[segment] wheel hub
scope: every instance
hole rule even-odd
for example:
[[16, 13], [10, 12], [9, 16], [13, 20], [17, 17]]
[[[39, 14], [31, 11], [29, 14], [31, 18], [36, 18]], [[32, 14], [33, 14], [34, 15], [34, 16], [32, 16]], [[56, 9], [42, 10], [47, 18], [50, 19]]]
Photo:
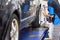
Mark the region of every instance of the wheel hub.
[[10, 34], [11, 40], [18, 40], [18, 22], [15, 18], [14, 20], [13, 18], [12, 23]]

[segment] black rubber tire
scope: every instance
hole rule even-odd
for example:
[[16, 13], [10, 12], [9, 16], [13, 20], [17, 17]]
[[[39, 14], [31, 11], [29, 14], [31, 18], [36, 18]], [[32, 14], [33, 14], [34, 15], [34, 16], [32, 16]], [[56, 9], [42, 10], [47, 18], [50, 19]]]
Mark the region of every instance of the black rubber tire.
[[32, 28], [36, 28], [40, 27], [39, 22], [39, 17], [35, 17], [37, 18], [32, 22]]
[[[5, 40], [11, 40], [10, 36], [11, 26], [12, 20], [15, 19], [18, 21], [18, 25], [19, 27], [19, 23], [18, 18], [14, 13], [9, 21], [8, 27], [9, 27], [7, 31], [7, 33], [5, 37]], [[19, 40], [19, 38], [17, 39]], [[18, 29], [18, 31], [19, 31], [19, 30]], [[18, 35], [19, 35], [19, 34], [18, 33]]]
[[32, 23], [32, 28], [36, 28], [40, 27], [39, 20], [39, 18], [40, 6], [39, 6], [36, 12], [36, 17], [34, 21]]

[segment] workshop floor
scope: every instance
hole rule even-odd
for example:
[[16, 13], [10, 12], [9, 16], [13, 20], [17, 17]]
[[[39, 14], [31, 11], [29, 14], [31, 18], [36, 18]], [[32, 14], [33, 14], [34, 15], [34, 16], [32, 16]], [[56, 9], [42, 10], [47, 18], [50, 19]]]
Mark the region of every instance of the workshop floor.
[[30, 28], [26, 28], [20, 31], [20, 40], [44, 40], [45, 36], [46, 38], [48, 34], [47, 33], [47, 29], [45, 28], [36, 28], [32, 29]]

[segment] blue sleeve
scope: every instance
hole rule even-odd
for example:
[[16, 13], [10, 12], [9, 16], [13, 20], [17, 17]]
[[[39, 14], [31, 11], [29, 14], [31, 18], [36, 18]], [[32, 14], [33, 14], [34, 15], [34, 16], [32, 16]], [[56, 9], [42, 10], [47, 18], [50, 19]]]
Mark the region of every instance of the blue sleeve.
[[54, 8], [50, 6], [48, 6], [49, 15], [50, 14], [54, 14]]

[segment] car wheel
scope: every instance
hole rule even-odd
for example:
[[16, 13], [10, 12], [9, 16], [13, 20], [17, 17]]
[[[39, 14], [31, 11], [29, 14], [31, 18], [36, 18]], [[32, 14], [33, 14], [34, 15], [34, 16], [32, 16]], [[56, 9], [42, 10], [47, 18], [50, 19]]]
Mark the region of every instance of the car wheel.
[[13, 14], [10, 20], [8, 27], [9, 27], [6, 35], [5, 40], [19, 40], [19, 26], [18, 17], [14, 14]]

